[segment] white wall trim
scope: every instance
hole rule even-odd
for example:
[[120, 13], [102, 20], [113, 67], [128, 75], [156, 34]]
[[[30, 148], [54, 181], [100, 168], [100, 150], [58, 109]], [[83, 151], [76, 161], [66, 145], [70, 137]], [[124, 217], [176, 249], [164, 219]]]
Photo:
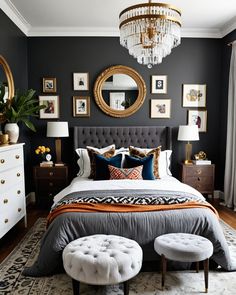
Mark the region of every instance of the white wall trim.
[[16, 8], [12, 3], [10, 0], [1, 0], [0, 5], [0, 7], [3, 11], [15, 24], [26, 36], [28, 36], [28, 32], [31, 26], [30, 25], [22, 15]]
[[[6, 14], [26, 36], [30, 37], [63, 36], [72, 36], [105, 37], [115, 37], [119, 36], [119, 31], [117, 27], [109, 27], [111, 28], [103, 27], [83, 27], [85, 28], [77, 27], [35, 27], [31, 26], [14, 5], [10, 0], [0, 0], [0, 7]], [[236, 28], [236, 17], [231, 20], [225, 25], [221, 28], [212, 29], [192, 28], [182, 28], [182, 37], [187, 38], [222, 38]]]

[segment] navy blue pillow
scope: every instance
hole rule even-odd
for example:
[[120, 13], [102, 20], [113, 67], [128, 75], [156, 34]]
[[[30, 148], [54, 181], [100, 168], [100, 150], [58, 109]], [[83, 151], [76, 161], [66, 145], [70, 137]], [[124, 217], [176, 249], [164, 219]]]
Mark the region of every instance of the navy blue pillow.
[[153, 154], [143, 158], [138, 158], [127, 155], [125, 155], [126, 165], [127, 163], [127, 168], [132, 168], [138, 166], [143, 165], [143, 167], [142, 176], [144, 180], [154, 180], [155, 178], [154, 174], [153, 173]]
[[109, 164], [118, 168], [121, 168], [122, 153], [110, 158], [106, 158], [101, 155], [95, 154], [96, 171], [95, 174], [95, 180], [106, 180], [110, 178], [110, 173], [108, 167]]

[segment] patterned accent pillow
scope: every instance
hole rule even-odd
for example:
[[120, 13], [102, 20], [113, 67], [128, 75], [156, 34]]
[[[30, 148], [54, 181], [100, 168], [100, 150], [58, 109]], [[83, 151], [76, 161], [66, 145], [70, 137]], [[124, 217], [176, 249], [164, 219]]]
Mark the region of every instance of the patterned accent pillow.
[[158, 164], [161, 151], [161, 146], [158, 146], [158, 147], [147, 152], [143, 151], [138, 148], [137, 148], [130, 146], [129, 148], [129, 152], [131, 156], [138, 158], [143, 158], [148, 156], [152, 154], [153, 154], [153, 173], [155, 177], [155, 178], [160, 179], [159, 172], [159, 166]]
[[115, 147], [113, 147], [109, 150], [103, 153], [99, 153], [98, 151], [91, 149], [87, 147], [88, 154], [90, 159], [91, 167], [91, 172], [89, 178], [94, 179], [95, 177], [96, 170], [96, 166], [95, 155], [101, 155], [106, 158], [110, 158], [114, 156], [115, 152]]
[[142, 175], [143, 165], [132, 168], [119, 168], [109, 165], [108, 166], [110, 173], [110, 179], [127, 179], [138, 180], [143, 179]]

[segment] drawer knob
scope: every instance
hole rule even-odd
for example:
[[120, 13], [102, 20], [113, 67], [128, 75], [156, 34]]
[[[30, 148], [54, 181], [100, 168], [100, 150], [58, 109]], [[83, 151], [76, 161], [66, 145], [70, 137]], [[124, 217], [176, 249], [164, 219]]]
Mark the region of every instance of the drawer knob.
[[52, 197], [54, 195], [51, 193], [49, 193], [49, 197]]
[[19, 190], [18, 189], [17, 194], [20, 194], [22, 192]]
[[50, 181], [49, 186], [51, 186], [52, 188], [53, 184], [52, 181], [51, 183]]
[[18, 159], [21, 157], [18, 155], [16, 155], [15, 158]]
[[5, 182], [6, 181], [2, 179], [1, 182], [1, 184], [4, 184]]
[[199, 176], [197, 179], [199, 182], [201, 180]]
[[49, 175], [52, 176], [55, 174], [52, 172], [50, 172]]
[[8, 219], [5, 219], [4, 222], [7, 223], [8, 223]]
[[17, 177], [20, 177], [20, 173], [17, 173]]
[[6, 204], [8, 203], [8, 199], [4, 199], [3, 203]]
[[201, 169], [197, 169], [197, 174], [199, 174], [199, 176], [202, 172], [202, 170]]
[[5, 161], [4, 159], [0, 159], [2, 160], [0, 161], [2, 164], [6, 162]]
[[18, 212], [21, 212], [22, 209], [20, 208], [18, 208]]

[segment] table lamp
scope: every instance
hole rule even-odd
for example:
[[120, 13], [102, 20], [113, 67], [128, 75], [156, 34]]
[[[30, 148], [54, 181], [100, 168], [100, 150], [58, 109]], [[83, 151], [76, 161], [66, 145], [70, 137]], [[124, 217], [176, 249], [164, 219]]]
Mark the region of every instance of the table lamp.
[[63, 165], [62, 161], [61, 160], [61, 137], [67, 137], [69, 136], [68, 123], [69, 122], [61, 122], [58, 121], [54, 122], [47, 122], [47, 137], [54, 137], [56, 138], [55, 142], [56, 150], [56, 161], [55, 165]]
[[192, 164], [191, 156], [192, 154], [192, 143], [191, 145], [190, 141], [198, 141], [199, 139], [199, 135], [198, 126], [196, 125], [181, 125], [179, 126], [178, 135], [178, 140], [181, 141], [187, 141], [185, 148], [185, 159], [184, 163], [187, 164]]

